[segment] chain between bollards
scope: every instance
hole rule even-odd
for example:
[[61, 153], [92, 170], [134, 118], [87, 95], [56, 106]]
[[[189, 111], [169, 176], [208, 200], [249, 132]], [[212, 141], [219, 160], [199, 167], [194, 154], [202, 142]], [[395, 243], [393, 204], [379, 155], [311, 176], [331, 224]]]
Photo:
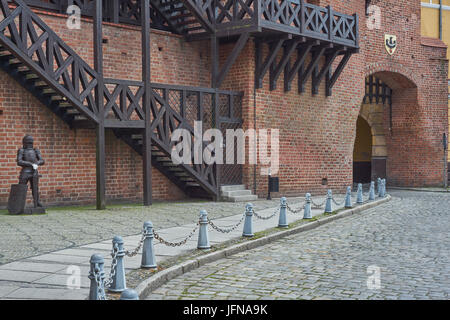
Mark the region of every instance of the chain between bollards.
[[197, 223], [197, 225], [195, 227], [191, 232], [184, 240], [177, 242], [171, 242], [167, 241], [160, 236], [157, 232], [153, 230], [153, 237], [161, 243], [167, 246], [174, 247], [181, 246], [185, 244], [195, 233], [196, 231], [199, 227], [199, 223]]
[[244, 220], [245, 216], [245, 212], [238, 223], [234, 225], [225, 227], [220, 227], [216, 225], [208, 218], [208, 224], [216, 231], [222, 233], [230, 233], [236, 229]]

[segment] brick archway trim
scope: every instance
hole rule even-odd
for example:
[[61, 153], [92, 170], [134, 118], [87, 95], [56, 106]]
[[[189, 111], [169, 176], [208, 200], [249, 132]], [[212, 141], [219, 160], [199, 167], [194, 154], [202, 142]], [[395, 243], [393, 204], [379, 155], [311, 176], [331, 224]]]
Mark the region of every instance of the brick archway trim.
[[415, 87], [419, 87], [420, 80], [416, 73], [415, 73], [405, 66], [400, 63], [392, 61], [387, 62], [378, 62], [367, 65], [365, 69], [365, 77], [378, 73], [383, 72], [393, 73], [401, 75], [408, 79]]

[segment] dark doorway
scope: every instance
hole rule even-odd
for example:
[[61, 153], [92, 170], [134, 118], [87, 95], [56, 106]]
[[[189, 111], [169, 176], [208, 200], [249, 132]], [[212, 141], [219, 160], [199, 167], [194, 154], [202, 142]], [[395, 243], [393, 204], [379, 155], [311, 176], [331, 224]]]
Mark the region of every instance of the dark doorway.
[[354, 148], [353, 159], [353, 181], [356, 183], [368, 183], [371, 181], [372, 161], [372, 136], [371, 129], [369, 125], [366, 120], [359, 116], [357, 121], [356, 130], [356, 136]]

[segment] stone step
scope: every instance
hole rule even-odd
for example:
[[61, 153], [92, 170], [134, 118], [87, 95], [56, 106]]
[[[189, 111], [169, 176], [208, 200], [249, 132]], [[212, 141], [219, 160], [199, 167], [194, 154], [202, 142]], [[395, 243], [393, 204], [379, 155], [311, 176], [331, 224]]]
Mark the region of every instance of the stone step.
[[234, 190], [232, 191], [222, 191], [222, 196], [227, 197], [232, 197], [241, 196], [252, 195], [252, 192], [249, 190]]
[[220, 188], [221, 192], [231, 191], [244, 190], [245, 190], [245, 185], [228, 185], [224, 186], [221, 186]]
[[225, 198], [225, 201], [232, 202], [244, 202], [256, 200], [259, 198], [255, 195], [244, 195], [242, 196], [236, 196]]

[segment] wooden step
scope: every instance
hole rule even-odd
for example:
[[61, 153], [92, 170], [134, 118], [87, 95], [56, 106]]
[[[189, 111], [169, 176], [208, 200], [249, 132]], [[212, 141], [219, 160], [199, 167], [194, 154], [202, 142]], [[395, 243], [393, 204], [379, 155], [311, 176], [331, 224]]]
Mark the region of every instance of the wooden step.
[[197, 27], [187, 28], [186, 31], [189, 32], [203, 29], [203, 27], [201, 26], [195, 26]]
[[42, 81], [36, 81], [34, 84], [34, 86], [39, 87], [44, 87], [49, 85], [45, 82], [43, 81]]
[[159, 162], [172, 162], [172, 161], [169, 157], [165, 156], [166, 157], [158, 157], [155, 159]]
[[170, 20], [177, 20], [182, 18], [193, 17], [191, 13], [183, 13], [181, 14], [169, 17]]
[[198, 23], [198, 21], [196, 20], [188, 20], [186, 21], [185, 21], [177, 23], [177, 26], [181, 26], [190, 25]]
[[51, 94], [56, 92], [51, 88], [46, 88], [41, 91], [45, 94]]
[[190, 187], [199, 187], [201, 186], [197, 183], [189, 182], [185, 184], [187, 185], [185, 186]]
[[29, 73], [25, 75], [25, 77], [27, 80], [38, 79], [39, 77], [39, 76], [33, 73]]

